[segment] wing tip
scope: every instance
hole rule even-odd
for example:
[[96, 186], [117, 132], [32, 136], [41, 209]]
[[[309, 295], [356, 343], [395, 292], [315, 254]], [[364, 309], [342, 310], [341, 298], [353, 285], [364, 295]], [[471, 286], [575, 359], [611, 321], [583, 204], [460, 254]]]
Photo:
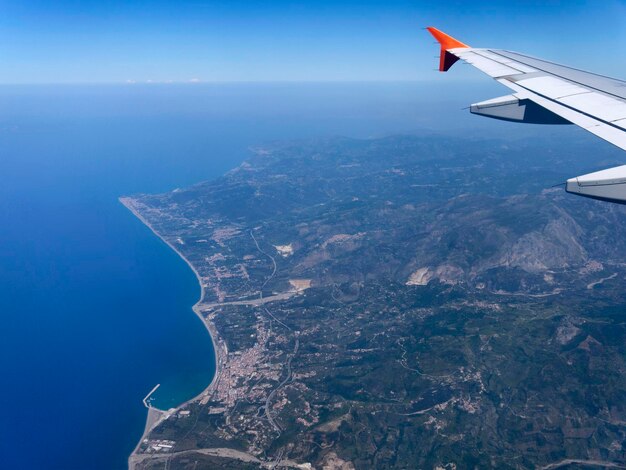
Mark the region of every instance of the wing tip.
[[426, 28], [430, 33], [439, 43], [442, 48], [446, 50], [456, 48], [469, 48], [470, 46], [443, 32], [435, 27], [430, 26]]
[[448, 70], [459, 58], [448, 52], [449, 49], [462, 48], [468, 48], [471, 47], [454, 38], [434, 27], [430, 26], [425, 28], [434, 37], [441, 47], [439, 71], [444, 72]]

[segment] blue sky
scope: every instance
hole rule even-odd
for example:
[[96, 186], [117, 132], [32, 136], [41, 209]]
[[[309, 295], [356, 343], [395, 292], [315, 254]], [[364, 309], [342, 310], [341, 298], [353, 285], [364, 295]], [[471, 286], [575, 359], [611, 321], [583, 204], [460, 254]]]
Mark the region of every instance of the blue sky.
[[[76, 1], [0, 0], [0, 83], [92, 83], [138, 81], [280, 81], [425, 80], [435, 78], [437, 48], [422, 27], [433, 25], [474, 46], [510, 49], [626, 79], [626, 62], [621, 59], [626, 45], [626, 1], [609, 0], [447, 1], [416, 0], [260, 1], [226, 0], [200, 1]], [[462, 66], [448, 80], [480, 77]]]

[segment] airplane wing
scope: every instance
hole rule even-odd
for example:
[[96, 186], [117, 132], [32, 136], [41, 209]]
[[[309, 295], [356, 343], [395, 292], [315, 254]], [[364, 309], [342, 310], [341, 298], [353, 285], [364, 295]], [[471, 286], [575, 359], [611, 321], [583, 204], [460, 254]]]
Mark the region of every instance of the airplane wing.
[[[575, 124], [626, 151], [626, 82], [564, 66], [518, 53], [502, 50], [473, 48], [430, 26], [429, 31], [441, 45], [440, 63], [439, 70], [445, 72], [459, 59], [472, 65], [512, 90], [514, 94], [470, 105], [471, 113], [493, 118], [515, 122], [544, 124]], [[626, 165], [567, 179], [566, 191], [583, 196], [626, 204]]]

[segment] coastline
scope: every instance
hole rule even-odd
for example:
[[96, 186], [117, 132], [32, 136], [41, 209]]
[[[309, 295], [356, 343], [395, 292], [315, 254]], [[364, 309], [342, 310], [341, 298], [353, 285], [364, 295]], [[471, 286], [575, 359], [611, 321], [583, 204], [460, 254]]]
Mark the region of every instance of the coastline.
[[206, 329], [212, 342], [214, 354], [215, 370], [212, 380], [207, 387], [196, 396], [169, 410], [161, 410], [153, 406], [149, 406], [143, 433], [128, 459], [128, 466], [130, 470], [134, 469], [134, 458], [142, 442], [155, 427], [174, 413], [183, 408], [187, 405], [210, 393], [214, 387], [218, 379], [223, 357], [221, 355], [220, 346], [217, 340], [219, 337], [218, 333], [214, 325], [203, 317], [199, 307], [203, 303], [205, 296], [205, 288], [200, 275], [197, 270], [183, 254], [171, 243], [158, 233], [150, 223], [137, 211], [133, 205], [131, 197], [119, 197], [118, 200], [123, 205], [161, 240], [173, 250], [189, 267], [193, 272], [200, 286], [201, 292], [200, 298], [192, 307], [192, 311], [199, 317]]

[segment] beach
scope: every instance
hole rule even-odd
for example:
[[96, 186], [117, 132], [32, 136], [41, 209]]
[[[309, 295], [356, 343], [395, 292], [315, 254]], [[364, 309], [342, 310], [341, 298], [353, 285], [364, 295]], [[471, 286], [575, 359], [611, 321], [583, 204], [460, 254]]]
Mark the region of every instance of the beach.
[[173, 414], [184, 408], [189, 404], [198, 400], [210, 394], [219, 379], [222, 364], [227, 352], [224, 342], [220, 340], [217, 330], [214, 325], [203, 316], [200, 309], [205, 297], [205, 289], [202, 278], [197, 270], [174, 245], [165, 239], [162, 235], [157, 232], [147, 219], [140, 214], [133, 205], [133, 199], [128, 197], [120, 197], [119, 201], [160, 239], [172, 249], [189, 267], [193, 272], [200, 286], [201, 292], [200, 298], [192, 307], [193, 312], [199, 317], [206, 329], [212, 342], [215, 362], [215, 373], [209, 385], [200, 393], [194, 397], [175, 407], [168, 410], [160, 410], [151, 405], [148, 406], [148, 413], [146, 419], [146, 423], [143, 434], [129, 457], [129, 469], [133, 470], [138, 450], [142, 442], [153, 429], [164, 420]]

